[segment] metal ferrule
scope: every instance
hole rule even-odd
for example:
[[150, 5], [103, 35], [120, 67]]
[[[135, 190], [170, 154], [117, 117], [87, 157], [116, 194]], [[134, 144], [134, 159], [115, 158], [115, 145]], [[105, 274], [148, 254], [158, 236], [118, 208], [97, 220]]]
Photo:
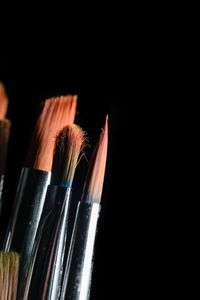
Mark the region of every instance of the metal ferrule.
[[100, 204], [92, 202], [79, 202], [74, 226], [68, 258], [67, 262], [62, 286], [62, 290], [60, 300], [89, 300], [92, 269], [93, 255], [95, 239], [97, 224], [98, 219], [100, 210]]
[[62, 272], [65, 249], [67, 234], [68, 217], [71, 194], [71, 188], [57, 187], [55, 201], [55, 205], [52, 211], [47, 217], [36, 243], [32, 256], [24, 294], [26, 296], [19, 295], [19, 299], [37, 300], [46, 299], [59, 299], [58, 296], [60, 291], [62, 276]]
[[2, 203], [2, 196], [4, 181], [4, 174], [0, 174], [0, 215], [1, 217]]
[[25, 264], [21, 264], [19, 272], [18, 288], [17, 295], [17, 299], [26, 299], [27, 296], [24, 296], [27, 294], [31, 279], [34, 265], [35, 258], [37, 253], [39, 242], [43, 233], [46, 222], [49, 216], [52, 212], [56, 204], [56, 198], [58, 187], [59, 186], [49, 185], [47, 188], [46, 195], [40, 220], [37, 228], [37, 232], [34, 239], [34, 243], [31, 251], [27, 251], [27, 245], [23, 245], [21, 254], [21, 258], [27, 263]]
[[[46, 190], [50, 180], [51, 173], [39, 170], [34, 169], [24, 168], [22, 170], [18, 186], [14, 203], [13, 213], [10, 222], [4, 243], [4, 251], [8, 251], [13, 250], [21, 252], [22, 241], [24, 240], [25, 236], [25, 230], [26, 232], [30, 231], [30, 224], [31, 226], [33, 235], [36, 230], [39, 218], [41, 215], [42, 210], [46, 193]], [[30, 219], [32, 215], [32, 220]], [[27, 225], [29, 228], [28, 230]]]
[[51, 254], [51, 258], [52, 258], [50, 267], [51, 273], [50, 271], [50, 276], [48, 284], [48, 290], [46, 299], [49, 300], [59, 300], [61, 289], [62, 278], [63, 272], [63, 265], [64, 261], [65, 249], [67, 237], [67, 232], [69, 213], [69, 209], [71, 189], [67, 187], [66, 193], [59, 220], [58, 221], [58, 229], [57, 229], [54, 241], [53, 250]]
[[22, 243], [27, 245], [27, 252], [31, 251], [36, 233], [43, 207], [46, 193], [47, 187], [50, 182], [51, 173], [49, 172], [38, 170], [37, 169], [23, 168], [21, 174], [18, 186], [14, 203], [14, 207], [13, 212], [8, 229], [4, 243], [3, 249], [6, 251], [14, 250], [20, 253], [22, 248]]

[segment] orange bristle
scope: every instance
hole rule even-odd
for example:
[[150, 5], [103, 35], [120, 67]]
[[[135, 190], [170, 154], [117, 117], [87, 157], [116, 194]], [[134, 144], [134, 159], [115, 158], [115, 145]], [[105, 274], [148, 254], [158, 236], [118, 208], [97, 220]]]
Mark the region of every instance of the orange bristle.
[[0, 82], [0, 120], [3, 119], [5, 119], [7, 112], [8, 103], [8, 99], [5, 88], [2, 82]]
[[107, 155], [108, 139], [108, 116], [106, 116], [106, 119], [104, 128], [101, 133], [98, 141], [92, 156], [91, 162], [89, 168], [87, 177], [85, 185], [83, 199], [84, 197], [87, 201], [91, 201], [100, 202], [102, 193], [104, 179], [106, 164]]
[[53, 164], [52, 171], [52, 184], [58, 185], [59, 184], [66, 187], [71, 187], [75, 172], [76, 166], [77, 166], [80, 153], [85, 146], [86, 136], [85, 132], [78, 126], [74, 124], [66, 126], [58, 135], [56, 139], [54, 154]]
[[10, 132], [10, 128], [11, 124], [10, 120], [6, 119], [2, 119], [4, 120], [0, 120], [0, 174], [3, 174], [5, 171], [6, 162], [7, 154], [8, 143]]
[[4, 252], [0, 251], [0, 300], [14, 300], [16, 299], [17, 289], [18, 276], [19, 264], [19, 254], [15, 252]]
[[29, 167], [45, 171], [51, 171], [52, 165], [54, 145], [56, 136], [59, 131], [65, 126], [74, 122], [75, 117], [77, 100], [77, 96], [68, 95], [54, 98], [47, 99], [44, 103], [43, 109], [41, 114], [37, 121], [36, 125], [31, 142], [26, 162], [26, 167]]

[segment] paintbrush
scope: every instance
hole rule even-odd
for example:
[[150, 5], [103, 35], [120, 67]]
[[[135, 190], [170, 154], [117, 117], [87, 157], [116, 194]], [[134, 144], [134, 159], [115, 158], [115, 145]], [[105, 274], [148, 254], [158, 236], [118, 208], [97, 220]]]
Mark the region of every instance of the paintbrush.
[[[42, 111], [36, 123], [26, 161], [25, 168], [23, 168], [21, 174], [14, 203], [13, 213], [11, 219], [4, 242], [3, 249], [7, 251], [11, 249], [21, 252], [22, 247], [27, 254], [27, 255], [31, 253], [34, 240], [41, 215], [44, 203], [47, 187], [50, 182], [54, 144], [56, 135], [65, 125], [74, 121], [76, 109], [77, 96], [72, 96], [70, 95], [47, 99], [43, 104]], [[23, 257], [24, 266], [26, 262]]]
[[0, 81], [0, 117], [1, 121], [3, 119], [5, 119], [7, 113], [8, 103], [8, 99], [4, 84]]
[[10, 120], [6, 119], [7, 110], [8, 104], [8, 98], [3, 83], [0, 82], [0, 214], [1, 216], [2, 202], [2, 194], [4, 182], [5, 169], [6, 165], [7, 153], [8, 143], [10, 132], [10, 128], [11, 124]]
[[19, 254], [15, 252], [4, 252], [0, 251], [0, 300], [14, 300], [16, 299], [17, 285], [18, 279], [19, 259]]
[[100, 203], [102, 192], [105, 171], [107, 154], [108, 134], [108, 117], [107, 115], [104, 128], [99, 138], [91, 160], [81, 200], [78, 204], [74, 225], [69, 252], [66, 265], [61, 294], [60, 300], [84, 300], [89, 299], [92, 270], [94, 246], [98, 219], [100, 210]]
[[[67, 229], [70, 201], [72, 189], [72, 184], [76, 168], [77, 165], [82, 155], [80, 155], [85, 145], [86, 138], [85, 133], [79, 126], [71, 124], [65, 127], [56, 138], [56, 142], [53, 163], [51, 183], [48, 187], [44, 208], [38, 229], [37, 235], [34, 246], [28, 273], [24, 276], [20, 276], [21, 279], [26, 278], [25, 284], [20, 283], [17, 299], [52, 299], [58, 299], [60, 291], [62, 276], [63, 264], [67, 234]], [[23, 288], [20, 287], [24, 284]]]

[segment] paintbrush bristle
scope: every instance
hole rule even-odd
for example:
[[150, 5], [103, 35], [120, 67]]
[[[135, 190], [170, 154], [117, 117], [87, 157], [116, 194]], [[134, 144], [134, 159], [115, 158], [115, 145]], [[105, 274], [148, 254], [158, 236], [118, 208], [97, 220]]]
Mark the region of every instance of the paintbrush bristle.
[[83, 193], [82, 199], [86, 201], [100, 202], [102, 193], [104, 179], [106, 164], [107, 155], [108, 139], [108, 116], [106, 116], [106, 119], [104, 128], [103, 128], [98, 141], [94, 150], [87, 175]]
[[1, 81], [0, 83], [0, 119], [5, 119], [7, 111], [8, 103], [8, 99], [4, 85]]
[[26, 167], [29, 167], [45, 171], [51, 171], [52, 165], [54, 144], [57, 133], [65, 126], [74, 122], [75, 114], [76, 112], [77, 96], [68, 95], [54, 98], [47, 99], [44, 103], [42, 112], [40, 116], [37, 121], [36, 125], [31, 142], [26, 162]]
[[84, 131], [78, 126], [74, 124], [66, 126], [58, 135], [56, 139], [54, 154], [53, 164], [52, 171], [52, 184], [61, 185], [65, 187], [71, 187], [79, 157], [80, 157], [80, 152], [84, 149], [86, 139], [86, 135]]
[[19, 254], [15, 252], [4, 252], [0, 251], [0, 300], [14, 300], [16, 299], [17, 287], [18, 278], [19, 262]]
[[0, 120], [0, 174], [3, 174], [5, 171], [6, 161], [7, 155], [7, 151], [8, 143], [10, 132], [10, 128], [11, 124], [10, 120], [6, 119], [2, 119], [4, 120]]

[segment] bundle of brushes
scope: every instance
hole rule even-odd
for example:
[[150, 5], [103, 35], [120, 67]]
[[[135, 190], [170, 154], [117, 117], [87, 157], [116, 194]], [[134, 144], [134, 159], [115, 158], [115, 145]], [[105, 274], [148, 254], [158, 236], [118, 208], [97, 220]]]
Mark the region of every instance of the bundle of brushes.
[[[24, 166], [22, 169], [14, 201], [13, 210], [4, 240], [3, 248], [0, 257], [0, 295], [0, 299], [33, 300], [89, 300], [93, 260], [93, 256], [97, 223], [100, 210], [100, 203], [103, 186], [107, 155], [108, 135], [108, 117], [106, 117], [105, 125], [100, 135], [90, 161], [81, 199], [76, 199], [77, 206], [75, 216], [72, 212], [71, 207], [72, 192], [73, 182], [77, 166], [80, 160], [84, 155], [84, 149], [88, 142], [87, 134], [74, 122], [77, 102], [77, 96], [68, 95], [49, 99], [42, 104], [42, 108], [34, 129]], [[5, 96], [4, 96], [0, 110], [0, 119], [5, 117]], [[4, 260], [7, 276], [8, 283], [5, 283], [4, 272]], [[19, 267], [19, 279], [17, 284], [18, 265]], [[11, 267], [15, 257], [15, 268]], [[0, 146], [5, 148], [5, 140]], [[19, 258], [16, 252], [20, 253], [20, 265]], [[69, 225], [74, 229], [69, 231]], [[7, 95], [1, 91], [1, 95]]]

